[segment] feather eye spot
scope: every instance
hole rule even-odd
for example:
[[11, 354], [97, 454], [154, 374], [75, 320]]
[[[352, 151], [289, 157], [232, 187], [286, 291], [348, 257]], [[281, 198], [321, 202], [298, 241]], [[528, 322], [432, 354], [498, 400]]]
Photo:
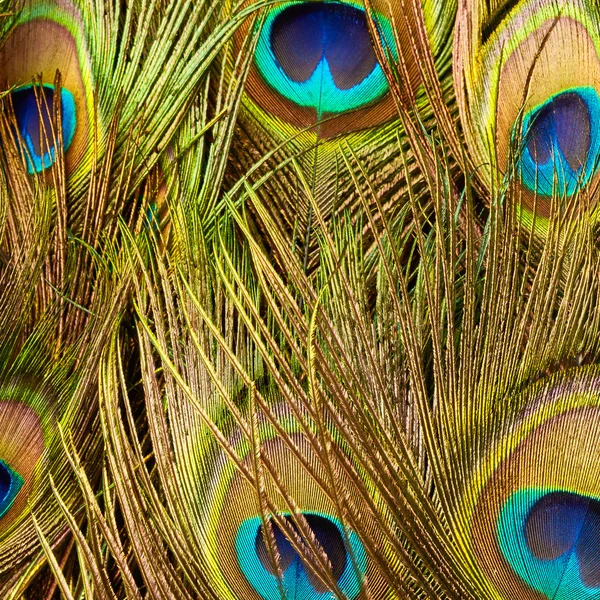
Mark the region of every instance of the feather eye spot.
[[600, 158], [600, 98], [593, 88], [586, 87], [572, 89], [552, 96], [541, 105], [535, 107], [524, 115], [522, 126], [522, 137], [524, 144], [520, 167], [521, 180], [528, 189], [543, 196], [551, 196], [556, 192], [570, 196], [587, 184], [598, 169]]
[[[38, 173], [49, 167], [54, 163], [56, 154], [52, 132], [52, 116], [54, 108], [55, 90], [53, 85], [46, 84], [40, 85], [36, 84], [18, 88], [11, 93], [11, 98], [19, 135], [22, 143], [29, 174]], [[64, 152], [69, 148], [75, 134], [76, 124], [76, 112], [74, 96], [67, 89], [62, 88], [60, 93], [62, 137], [63, 148]]]
[[556, 97], [543, 107], [539, 111], [532, 119], [527, 139], [527, 147], [534, 162], [541, 166], [549, 162], [552, 158], [554, 148], [560, 151], [573, 171], [577, 171], [585, 162], [586, 156], [590, 148], [590, 113], [583, 99], [577, 93], [565, 93]]
[[[291, 80], [300, 83], [309, 80], [321, 62], [326, 62], [336, 87], [341, 90], [347, 90], [361, 83], [378, 65], [371, 43], [365, 13], [354, 7], [341, 4], [321, 4], [311, 3], [291, 6], [276, 16], [271, 29], [271, 46], [275, 57], [281, 68]], [[348, 44], [351, 40], [352, 53], [349, 52]]]
[[525, 489], [513, 494], [501, 512], [498, 524], [498, 540], [504, 556], [516, 573], [530, 586], [549, 598], [564, 599], [575, 597], [596, 597], [600, 589], [600, 503], [598, 499], [568, 491], [556, 490]]
[[24, 482], [23, 477], [2, 460], [0, 458], [0, 518], [2, 518], [12, 506], [17, 495], [22, 487]]
[[[312, 513], [304, 513], [304, 517], [314, 536], [329, 561], [332, 576], [341, 591], [350, 599], [356, 598], [360, 592], [366, 568], [366, 556], [364, 548], [354, 532], [348, 532], [348, 543], [354, 559], [350, 559], [341, 523], [331, 516]], [[261, 519], [257, 516], [244, 521], [239, 528], [236, 541], [236, 550], [240, 567], [245, 577], [264, 600], [279, 600], [281, 594], [277, 579], [277, 566], [273, 563]], [[317, 577], [309, 565], [304, 563], [301, 555], [275, 521], [271, 520], [270, 525], [278, 556], [278, 566], [282, 573], [283, 588], [290, 597], [301, 597], [308, 599], [330, 600], [337, 596]], [[306, 549], [306, 555], [312, 555], [308, 545], [289, 515], [282, 515], [289, 527], [298, 538]]]
[[[318, 515], [306, 515], [306, 520], [330, 562], [332, 567], [333, 578], [338, 581], [343, 573], [347, 562], [347, 555], [342, 536], [336, 526], [329, 520]], [[284, 572], [295, 562], [298, 568], [302, 568], [300, 556], [275, 522], [271, 522], [275, 543], [280, 556], [280, 566]], [[275, 576], [277, 572], [269, 557], [264, 529], [262, 525], [257, 532], [255, 541], [256, 553], [265, 569]], [[326, 591], [323, 585], [311, 572], [307, 570], [306, 575], [315, 591]], [[301, 535], [290, 519], [285, 519], [298, 536]]]
[[[268, 16], [259, 37], [255, 58], [257, 69], [267, 84], [283, 97], [299, 106], [315, 109], [318, 115], [341, 113], [368, 105], [384, 96], [388, 90], [387, 80], [377, 60], [371, 40], [366, 15], [362, 7], [336, 2], [295, 2], [272, 10]], [[390, 22], [380, 15], [376, 15], [377, 25], [382, 44], [396, 54]]]
[[580, 578], [587, 587], [600, 587], [600, 563], [596, 554], [600, 539], [600, 502], [596, 500], [568, 492], [553, 492], [542, 497], [531, 509], [526, 521], [525, 530], [528, 548], [535, 557], [544, 560], [554, 560], [569, 552], [574, 552], [579, 564]]

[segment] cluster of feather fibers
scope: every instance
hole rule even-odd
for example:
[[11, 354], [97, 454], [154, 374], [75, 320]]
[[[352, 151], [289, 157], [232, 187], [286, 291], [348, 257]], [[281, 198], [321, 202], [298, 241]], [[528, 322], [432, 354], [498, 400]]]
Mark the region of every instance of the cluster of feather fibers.
[[593, 600], [600, 596], [600, 250], [596, 201], [600, 179], [600, 7], [593, 0], [239, 0], [0, 0], [0, 597], [4, 599], [409, 600]]

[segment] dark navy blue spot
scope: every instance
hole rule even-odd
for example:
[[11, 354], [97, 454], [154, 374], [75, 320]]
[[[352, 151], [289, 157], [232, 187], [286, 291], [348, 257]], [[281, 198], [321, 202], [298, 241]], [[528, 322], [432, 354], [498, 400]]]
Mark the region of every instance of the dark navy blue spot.
[[[306, 540], [299, 532], [291, 515], [281, 515], [297, 536], [292, 536], [300, 552], [296, 551], [281, 529], [271, 519], [271, 527], [282, 573], [280, 579], [269, 554], [261, 517], [256, 515], [247, 519], [240, 524], [236, 537], [235, 545], [238, 562], [241, 571], [256, 593], [264, 600], [281, 600], [282, 597], [309, 600], [336, 600], [338, 594], [324, 586], [315, 576], [309, 564], [303, 564], [300, 554], [309, 557], [313, 555]], [[330, 563], [332, 575], [342, 595], [350, 600], [354, 600], [360, 595], [367, 568], [367, 556], [364, 546], [354, 531], [344, 529], [340, 521], [332, 515], [304, 512], [303, 516]]]
[[290, 6], [277, 15], [271, 27], [271, 45], [273, 53], [282, 69], [293, 82], [305, 82], [310, 78], [323, 58], [327, 61], [333, 79], [337, 88], [341, 90], [347, 90], [361, 83], [378, 65], [371, 41], [364, 11], [346, 4], [308, 2]]
[[[55, 151], [52, 130], [52, 117], [54, 109], [55, 95], [54, 87], [49, 85], [29, 85], [15, 90], [11, 93], [11, 97], [19, 134], [25, 146], [28, 169], [30, 173], [39, 172], [53, 164], [55, 157]], [[75, 105], [73, 96], [69, 91], [63, 88], [61, 92], [61, 115], [63, 144], [65, 152], [73, 140], [76, 124]]]
[[581, 581], [588, 587], [600, 587], [600, 501], [568, 492], [552, 492], [539, 499], [531, 508], [525, 523], [525, 535], [528, 548], [534, 557], [542, 560], [551, 561], [573, 551], [577, 559]]
[[[45, 130], [47, 137], [51, 139], [51, 115], [53, 110], [54, 90], [44, 90], [45, 103], [40, 93], [41, 117], [38, 108], [35, 91], [33, 87], [26, 88], [17, 90], [12, 93], [12, 100], [17, 123], [22, 137], [30, 139], [31, 149], [38, 156], [42, 156], [42, 131]], [[39, 126], [43, 123], [43, 129]], [[40, 89], [38, 86], [38, 94]]]
[[526, 113], [523, 119], [523, 133], [524, 149], [521, 161], [521, 180], [531, 190], [545, 196], [558, 195], [571, 195], [587, 183], [596, 172], [600, 161], [600, 99], [595, 89], [582, 86], [552, 96], [545, 102]]
[[12, 505], [17, 495], [23, 484], [23, 478], [15, 471], [8, 466], [4, 461], [0, 460], [0, 518], [5, 515]]
[[580, 169], [585, 163], [590, 148], [591, 130], [590, 113], [585, 102], [579, 94], [571, 92], [556, 96], [540, 110], [532, 119], [527, 138], [528, 149], [535, 162], [539, 165], [545, 164], [552, 159], [554, 153], [561, 153], [573, 171]]
[[[330, 562], [334, 579], [338, 582], [346, 567], [347, 554], [342, 535], [337, 526], [327, 518], [318, 515], [310, 514], [304, 517]], [[277, 547], [280, 555], [280, 567], [284, 572], [293, 565], [300, 569], [304, 569], [299, 555], [276, 523], [272, 521], [271, 523]], [[257, 555], [264, 568], [272, 574], [276, 576], [276, 571], [270, 558], [263, 534], [262, 526], [257, 533], [255, 542]], [[319, 579], [315, 577], [311, 570], [307, 569], [305, 573], [314, 590], [318, 592], [323, 592], [327, 591]], [[299, 534], [297, 529], [289, 517], [285, 517], [291, 528]]]

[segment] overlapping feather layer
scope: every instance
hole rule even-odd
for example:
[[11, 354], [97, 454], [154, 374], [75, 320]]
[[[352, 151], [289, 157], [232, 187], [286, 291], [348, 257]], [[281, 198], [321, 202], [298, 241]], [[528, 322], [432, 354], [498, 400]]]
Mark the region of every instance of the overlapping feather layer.
[[[448, 74], [454, 3], [293, 1], [280, 3], [92, 2], [58, 0], [11, 4], [2, 18], [0, 152], [0, 590], [6, 598], [200, 598], [224, 600], [543, 599], [600, 598], [597, 541], [600, 517], [597, 463], [600, 262], [595, 215], [600, 115], [597, 74], [599, 9], [587, 1], [459, 2], [454, 49], [454, 91]], [[453, 121], [455, 92], [465, 146]]]

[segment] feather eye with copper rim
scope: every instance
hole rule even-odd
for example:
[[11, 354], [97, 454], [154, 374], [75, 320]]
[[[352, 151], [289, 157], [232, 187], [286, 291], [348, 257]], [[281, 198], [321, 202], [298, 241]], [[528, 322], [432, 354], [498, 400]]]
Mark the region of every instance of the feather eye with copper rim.
[[56, 506], [48, 500], [47, 482], [42, 473], [52, 459], [51, 441], [56, 430], [59, 405], [57, 395], [45, 384], [32, 377], [11, 378], [0, 386], [0, 590], [4, 590], [3, 583], [18, 576], [25, 560], [31, 560], [31, 552], [37, 547], [37, 538], [30, 519], [26, 518], [29, 506], [35, 507], [39, 520], [44, 528], [55, 526], [59, 516]]
[[[324, 121], [314, 129], [318, 136], [326, 138], [348, 130], [376, 124], [390, 118], [394, 111], [385, 75], [376, 57], [364, 7], [360, 4], [333, 2], [288, 2], [270, 9], [259, 32], [253, 65], [246, 86], [249, 97], [269, 115], [300, 128], [310, 127]], [[396, 59], [397, 50], [390, 20], [380, 13], [374, 15], [382, 46]], [[349, 117], [344, 113], [360, 111], [360, 115], [354, 114], [351, 127]]]
[[[393, 63], [402, 62], [408, 86], [415, 92], [422, 83], [409, 37], [417, 35], [411, 28], [416, 26], [405, 13], [401, 2], [392, 4], [379, 0], [371, 1], [368, 14], [364, 3], [350, 0], [341, 1], [295, 0], [282, 3], [268, 9], [263, 20], [255, 24], [257, 45], [246, 85], [246, 91], [253, 104], [263, 112], [266, 119], [274, 118], [300, 129], [311, 127], [319, 138], [326, 139], [339, 134], [373, 127], [392, 119], [397, 112], [384, 71], [378, 60], [375, 45], [379, 45], [385, 56]], [[423, 0], [421, 17], [429, 35], [434, 54], [441, 53], [448, 38], [456, 6], [451, 2], [442, 7], [438, 3]], [[237, 33], [235, 39], [238, 48], [242, 48], [244, 39], [251, 31], [252, 24], [248, 22]]]
[[[242, 474], [254, 471], [252, 446], [239, 433], [231, 439], [232, 446], [242, 459], [241, 470], [223, 452], [218, 456], [206, 499], [207, 546], [208, 560], [214, 567], [214, 575], [234, 597], [261, 600], [278, 600], [282, 597], [312, 600], [332, 600], [340, 596], [354, 600], [376, 596], [386, 588], [386, 582], [371, 559], [361, 538], [366, 533], [378, 537], [376, 522], [369, 523], [368, 510], [351, 478], [336, 469], [342, 496], [349, 499], [354, 518], [361, 518], [361, 537], [339, 511], [333, 498], [326, 492], [327, 470], [325, 462], [317, 454], [313, 443], [298, 427], [288, 408], [276, 405], [273, 410], [288, 433], [281, 435], [266, 421], [259, 427], [261, 460], [267, 465], [263, 467], [265, 486], [261, 503], [257, 502], [257, 488]], [[277, 473], [276, 480], [268, 473]]]
[[[387, 80], [391, 73], [401, 81], [402, 90], [416, 101], [424, 119], [432, 116], [423, 88], [421, 66], [415, 58], [414, 37], [428, 38], [428, 48], [439, 71], [444, 71], [449, 84], [449, 42], [457, 3], [425, 0], [409, 9], [401, 2], [385, 2], [294, 0], [266, 7], [254, 21], [248, 20], [234, 35], [234, 57], [248, 56], [254, 42], [253, 54], [249, 58], [243, 105], [238, 122], [239, 133], [231, 151], [237, 159], [229, 176], [234, 175], [239, 162], [239, 177], [245, 179], [249, 170], [268, 175], [262, 192], [285, 229], [302, 237], [313, 249], [315, 240], [310, 241], [313, 209], [317, 208], [325, 218], [346, 212], [358, 218], [361, 207], [359, 186], [368, 185], [382, 195], [378, 200], [392, 211], [403, 205], [406, 194], [406, 183], [403, 179], [402, 151], [410, 153], [407, 141], [399, 127], [397, 100]], [[358, 164], [347, 166], [350, 147]], [[300, 173], [287, 165], [292, 160]], [[278, 160], [270, 160], [273, 152]]]
[[600, 463], [600, 454], [597, 442], [600, 429], [600, 370], [595, 366], [570, 370], [544, 381], [525, 392], [524, 409], [502, 428], [503, 434], [487, 446], [488, 452], [476, 470], [463, 504], [468, 534], [467, 541], [480, 573], [498, 597], [513, 600], [576, 600], [600, 598], [600, 576], [598, 548], [598, 536], [600, 532], [600, 481], [597, 476]]
[[531, 0], [517, 3], [491, 32], [485, 27], [483, 3], [463, 2], [459, 12], [455, 49], [455, 85], [465, 138], [483, 185], [491, 191], [501, 184], [503, 176], [512, 188], [510, 196], [524, 222], [531, 224], [534, 219], [537, 233], [543, 237], [553, 205], [569, 207], [571, 216], [580, 213], [589, 205], [594, 209], [592, 197], [598, 183], [600, 160], [600, 30], [596, 6], [585, 0], [572, 2], [549, 0]]
[[16, 18], [10, 25], [6, 39], [0, 49], [0, 87], [6, 92], [5, 103], [14, 117], [16, 135], [29, 174], [45, 172], [55, 164], [58, 152], [64, 155], [66, 173], [74, 186], [85, 175], [90, 166], [93, 154], [97, 150], [98, 138], [94, 141], [96, 122], [93, 82], [89, 52], [83, 30], [82, 17], [71, 3], [63, 2], [39, 2], [27, 2], [21, 6]]
[[0, 390], [0, 537], [22, 513], [39, 477], [39, 464], [45, 454], [45, 448], [50, 436], [51, 431], [56, 425], [56, 399], [50, 391], [28, 377], [3, 386]]

